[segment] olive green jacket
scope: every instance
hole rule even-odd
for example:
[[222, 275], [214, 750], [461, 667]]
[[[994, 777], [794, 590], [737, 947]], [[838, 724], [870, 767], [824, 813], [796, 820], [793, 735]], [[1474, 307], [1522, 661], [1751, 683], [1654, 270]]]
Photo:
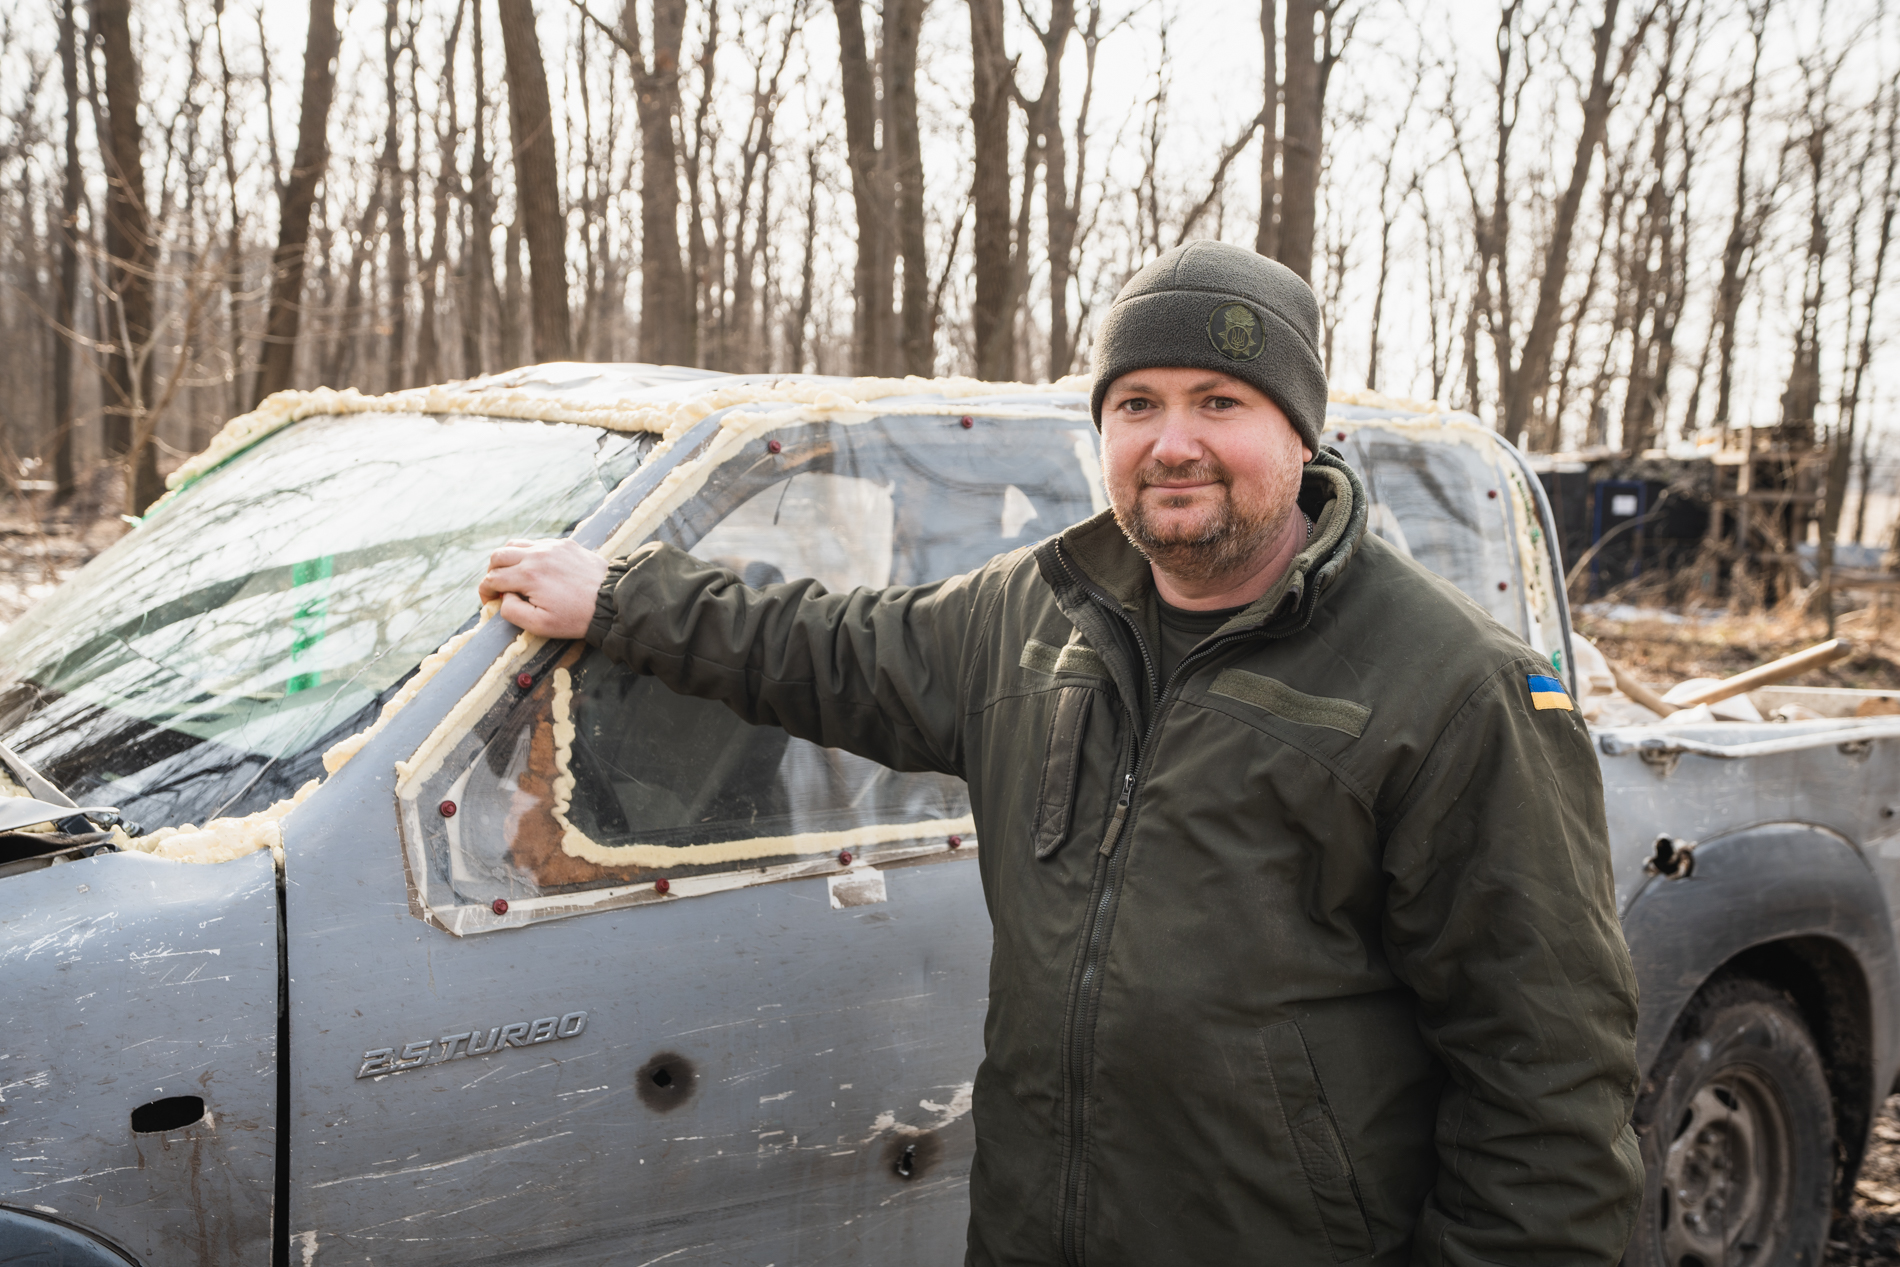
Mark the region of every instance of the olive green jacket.
[[588, 638], [629, 667], [805, 738], [904, 769], [944, 771], [968, 780], [994, 937], [984, 1058], [976, 1079], [968, 1261], [973, 1264], [1613, 1264], [1629, 1236], [1643, 1175], [1633, 1135], [1635, 984], [1613, 904], [1599, 771], [1579, 712], [1535, 708], [1526, 680], [1549, 666], [1454, 588], [1364, 531], [1368, 504], [1356, 475], [1330, 451], [1308, 465], [1300, 498], [1318, 528], [1279, 586], [1197, 647], [1165, 685], [1153, 680], [1151, 571], [1105, 514], [965, 575], [930, 585], [835, 594], [808, 580], [749, 590], [734, 575], [666, 546], [646, 546], [612, 567]]

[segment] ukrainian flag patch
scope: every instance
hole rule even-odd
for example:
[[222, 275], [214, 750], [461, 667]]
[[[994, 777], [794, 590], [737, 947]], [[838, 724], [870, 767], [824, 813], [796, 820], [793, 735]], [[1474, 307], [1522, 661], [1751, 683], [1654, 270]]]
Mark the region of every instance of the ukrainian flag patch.
[[1557, 678], [1538, 674], [1528, 674], [1527, 684], [1535, 710], [1553, 710], [1574, 711], [1574, 706], [1562, 683]]

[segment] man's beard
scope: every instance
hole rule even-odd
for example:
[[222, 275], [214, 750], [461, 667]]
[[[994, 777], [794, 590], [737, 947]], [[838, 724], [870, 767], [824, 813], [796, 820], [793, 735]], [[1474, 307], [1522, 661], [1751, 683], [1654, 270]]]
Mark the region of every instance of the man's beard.
[[[1155, 464], [1141, 470], [1135, 478], [1135, 494], [1128, 506], [1114, 506], [1116, 520], [1129, 540], [1158, 569], [1182, 581], [1199, 585], [1240, 571], [1276, 538], [1297, 508], [1293, 497], [1275, 497], [1272, 491], [1257, 504], [1237, 505], [1234, 487], [1225, 468], [1215, 463], [1197, 462], [1171, 467]], [[1222, 491], [1215, 505], [1196, 522], [1161, 529], [1141, 494], [1163, 481], [1215, 481]]]

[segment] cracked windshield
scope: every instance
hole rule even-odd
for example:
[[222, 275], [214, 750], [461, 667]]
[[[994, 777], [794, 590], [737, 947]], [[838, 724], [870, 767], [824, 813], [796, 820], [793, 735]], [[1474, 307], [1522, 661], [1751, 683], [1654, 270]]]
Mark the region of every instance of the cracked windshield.
[[320, 773], [323, 749], [363, 728], [424, 657], [476, 617], [474, 588], [489, 551], [508, 537], [563, 533], [639, 463], [655, 437], [606, 433], [592, 427], [404, 414], [313, 418], [288, 428], [209, 474], [94, 561], [59, 591], [0, 635], [0, 734], [22, 757], [82, 803], [114, 804], [147, 829], [263, 808]]

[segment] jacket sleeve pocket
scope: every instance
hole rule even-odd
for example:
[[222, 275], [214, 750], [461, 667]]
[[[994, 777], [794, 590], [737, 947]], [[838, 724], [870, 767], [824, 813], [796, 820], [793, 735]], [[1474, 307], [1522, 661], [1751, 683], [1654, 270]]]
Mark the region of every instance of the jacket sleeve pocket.
[[1059, 690], [1048, 738], [1033, 833], [1035, 857], [1047, 859], [1058, 850], [1068, 835], [1092, 689], [1085, 686], [1065, 686]]
[[1267, 1065], [1282, 1115], [1307, 1180], [1316, 1211], [1335, 1263], [1348, 1263], [1370, 1256], [1374, 1246], [1357, 1189], [1352, 1166], [1297, 1023], [1289, 1020], [1260, 1031]]

